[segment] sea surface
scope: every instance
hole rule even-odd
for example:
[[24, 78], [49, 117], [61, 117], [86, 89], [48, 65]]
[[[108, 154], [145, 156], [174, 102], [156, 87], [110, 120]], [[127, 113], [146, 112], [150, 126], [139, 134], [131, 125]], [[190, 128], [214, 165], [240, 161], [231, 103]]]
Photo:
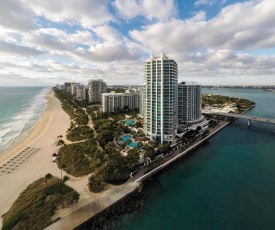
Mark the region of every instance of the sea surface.
[[[116, 229], [125, 230], [156, 230], [161, 229], [165, 230], [172, 229], [201, 230], [270, 230], [275, 230], [275, 126], [252, 121], [252, 127], [247, 127], [247, 120], [236, 120], [209, 140], [206, 144], [198, 149], [185, 159], [179, 161], [170, 169], [158, 176], [159, 185], [152, 186], [148, 192], [148, 198], [143, 209], [137, 211], [134, 217], [127, 215], [123, 217], [122, 225]], [[256, 107], [246, 113], [252, 115], [275, 118], [275, 94], [259, 90], [239, 89], [203, 89], [204, 93], [225, 95], [248, 99], [256, 102]]]
[[0, 155], [2, 154], [23, 139], [39, 120], [46, 106], [47, 102], [44, 96], [49, 92], [50, 88], [48, 87], [0, 87]]

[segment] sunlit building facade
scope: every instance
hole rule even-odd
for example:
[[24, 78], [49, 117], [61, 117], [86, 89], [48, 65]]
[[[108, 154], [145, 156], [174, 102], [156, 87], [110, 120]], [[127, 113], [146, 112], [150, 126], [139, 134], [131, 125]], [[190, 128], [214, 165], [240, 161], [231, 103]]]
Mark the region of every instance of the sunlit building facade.
[[170, 59], [163, 53], [158, 57], [151, 55], [149, 60], [144, 61], [144, 75], [145, 79], [143, 91], [143, 101], [142, 106], [143, 108], [142, 112], [144, 116], [144, 131], [150, 136], [150, 140], [156, 143], [169, 143], [173, 141], [175, 135], [175, 131], [177, 124], [177, 104], [178, 96], [177, 98], [178, 86], [178, 68], [177, 64], [174, 60]]

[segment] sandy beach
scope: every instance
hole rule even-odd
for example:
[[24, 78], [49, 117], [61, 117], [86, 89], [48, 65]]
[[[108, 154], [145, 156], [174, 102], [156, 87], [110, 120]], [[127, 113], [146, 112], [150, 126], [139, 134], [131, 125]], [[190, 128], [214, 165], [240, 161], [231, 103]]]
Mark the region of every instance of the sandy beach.
[[[59, 147], [55, 146], [58, 140], [58, 136], [62, 135], [64, 140], [69, 143], [66, 139], [66, 131], [70, 125], [70, 118], [63, 110], [60, 102], [54, 95], [53, 89], [46, 97], [48, 103], [44, 113], [41, 119], [36, 126], [32, 129], [27, 137], [22, 140], [19, 144], [0, 156], [0, 216], [6, 213], [23, 190], [34, 181], [50, 173], [55, 176], [61, 177], [61, 171], [56, 164], [52, 162], [52, 154], [58, 151]], [[80, 195], [80, 199], [78, 203], [66, 209], [58, 210], [55, 217], [59, 216], [63, 219], [48, 227], [51, 229], [67, 229], [68, 226], [76, 226], [84, 221], [96, 213], [102, 210], [137, 188], [137, 183], [128, 183], [122, 186], [109, 186], [107, 191], [97, 194], [91, 193], [87, 187], [89, 175], [82, 177], [74, 177], [67, 174], [63, 170], [62, 176], [67, 175], [71, 178], [66, 183], [77, 191]], [[0, 228], [2, 225], [2, 218], [0, 218]], [[78, 213], [82, 213], [79, 217]], [[82, 209], [85, 209], [84, 214]]]
[[[0, 156], [0, 198], [0, 211], [1, 217], [8, 210], [19, 195], [27, 186], [35, 180], [46, 175], [47, 173], [51, 173], [52, 175], [60, 177], [61, 172], [58, 168], [56, 164], [52, 162], [52, 154], [58, 150], [56, 144], [58, 140], [57, 136], [61, 135], [66, 136], [66, 131], [70, 124], [70, 118], [62, 109], [60, 101], [54, 96], [53, 90], [51, 90], [47, 96], [45, 96], [48, 102], [47, 106], [40, 121], [38, 123], [30, 132], [28, 136], [17, 145], [7, 152]], [[0, 227], [2, 224], [2, 220], [1, 218]]]

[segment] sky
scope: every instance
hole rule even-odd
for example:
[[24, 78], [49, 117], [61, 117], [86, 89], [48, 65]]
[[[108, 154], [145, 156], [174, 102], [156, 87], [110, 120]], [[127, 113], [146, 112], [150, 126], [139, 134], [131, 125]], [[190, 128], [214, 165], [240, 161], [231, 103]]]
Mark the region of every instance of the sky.
[[61, 84], [67, 81], [79, 82], [87, 85], [88, 79], [103, 79], [109, 85], [117, 84], [132, 85], [141, 84], [143, 80], [143, 62], [152, 54], [158, 56], [163, 52], [178, 63], [179, 81], [195, 81], [203, 85], [275, 85], [275, 0], [248, 0], [244, 1], [228, 0], [45, 0], [0, 0], [0, 86], [38, 86]]

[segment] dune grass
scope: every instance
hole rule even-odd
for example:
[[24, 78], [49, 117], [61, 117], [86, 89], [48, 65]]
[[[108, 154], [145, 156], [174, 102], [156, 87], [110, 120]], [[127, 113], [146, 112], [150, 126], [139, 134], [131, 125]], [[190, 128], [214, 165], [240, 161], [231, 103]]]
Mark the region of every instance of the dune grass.
[[20, 195], [16, 200], [8, 212], [3, 215], [3, 225], [2, 230], [17, 229], [42, 229], [51, 224], [54, 221], [50, 218], [55, 214], [55, 210], [59, 208], [64, 208], [69, 206], [77, 202], [79, 198], [79, 194], [71, 188], [65, 185], [63, 181], [48, 174], [44, 177], [46, 178], [41, 178], [35, 181], [26, 188]]

